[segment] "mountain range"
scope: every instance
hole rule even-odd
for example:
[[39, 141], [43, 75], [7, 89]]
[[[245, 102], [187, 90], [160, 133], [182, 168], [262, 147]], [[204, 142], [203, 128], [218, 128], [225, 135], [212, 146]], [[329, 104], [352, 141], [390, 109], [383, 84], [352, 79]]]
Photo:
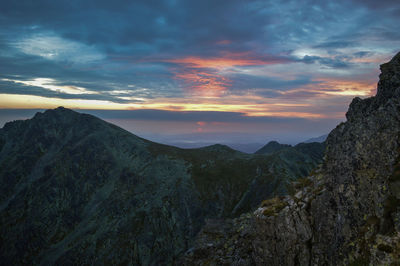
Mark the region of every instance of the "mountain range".
[[245, 154], [219, 144], [197, 149], [182, 149], [148, 141], [93, 116], [60, 107], [56, 109], [37, 113], [32, 119], [9, 122], [0, 131], [0, 252], [1, 264], [7, 265], [30, 264], [52, 265], [111, 264], [155, 265], [176, 264], [180, 256], [192, 245], [194, 238], [209, 218], [223, 219], [237, 217], [243, 213], [255, 210], [263, 199], [286, 194], [292, 181], [305, 176], [322, 161], [324, 147], [319, 144], [303, 144], [273, 153], [263, 154]]
[[76, 112], [62, 107], [36, 114], [31, 120], [7, 122], [0, 132], [0, 264], [5, 265], [37, 264], [44, 265], [115, 265], [375, 265], [400, 265], [400, 52], [389, 62], [382, 65], [376, 96], [365, 99], [354, 98], [346, 114], [347, 121], [338, 125], [328, 136], [324, 143], [304, 143], [293, 146], [271, 142], [254, 154], [245, 154], [219, 144], [197, 149], [182, 149], [148, 141], [93, 116]]

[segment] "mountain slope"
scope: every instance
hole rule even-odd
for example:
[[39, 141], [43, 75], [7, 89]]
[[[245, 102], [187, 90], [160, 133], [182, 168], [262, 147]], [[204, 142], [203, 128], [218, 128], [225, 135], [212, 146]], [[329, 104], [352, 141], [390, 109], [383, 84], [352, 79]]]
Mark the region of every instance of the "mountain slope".
[[[1, 256], [4, 262], [12, 264], [29, 262], [46, 264], [103, 262], [112, 263], [126, 263], [132, 260], [147, 263], [155, 263], [162, 257], [169, 257], [170, 252], [184, 247], [185, 237], [190, 237], [201, 225], [192, 219], [198, 209], [199, 200], [197, 194], [187, 194], [185, 188], [193, 186], [184, 167], [178, 167], [185, 162], [155, 158], [146, 150], [149, 143], [105, 122], [87, 115], [82, 115], [62, 108], [38, 114], [31, 121], [19, 121], [7, 124], [1, 133], [6, 142], [1, 152], [1, 186], [5, 193], [1, 203]], [[164, 234], [167, 230], [176, 232], [175, 239]], [[168, 209], [169, 202], [175, 206], [188, 206]], [[160, 245], [156, 252], [151, 251], [155, 245]]]
[[[208, 217], [233, 217], [255, 208], [263, 199], [273, 195], [285, 193], [288, 180], [303, 176], [304, 168], [301, 162], [291, 162], [272, 156], [243, 154], [222, 145], [215, 145], [199, 149], [182, 149], [150, 142], [92, 116], [78, 113], [61, 107], [38, 114], [31, 120], [8, 122], [0, 131], [0, 254], [2, 263], [9, 265], [18, 264], [148, 264], [156, 265], [174, 263], [176, 259], [189, 245]], [[288, 175], [280, 170], [290, 165], [292, 169]]]
[[291, 181], [296, 179], [301, 176], [307, 176], [307, 173], [310, 173], [318, 164], [322, 163], [325, 149], [325, 143], [320, 143], [316, 142], [310, 143], [300, 143], [294, 146], [289, 145], [285, 144], [280, 144], [275, 141], [271, 141], [258, 151], [255, 153], [259, 154], [272, 155], [272, 160], [271, 158], [272, 165], [275, 165], [274, 162], [277, 162], [276, 166], [277, 170], [275, 172], [288, 175], [287, 176], [286, 180]]
[[[216, 226], [207, 225], [208, 231], [202, 230], [196, 240], [194, 247], [181, 260], [182, 264], [199, 265], [206, 262], [211, 264], [260, 265], [400, 265], [400, 259], [400, 138], [400, 52], [391, 61], [381, 66], [381, 73], [376, 96], [362, 100], [358, 97], [353, 100], [346, 115], [347, 121], [338, 125], [328, 136], [324, 164], [307, 178], [299, 180], [295, 183], [296, 191], [291, 195], [265, 200], [255, 212]], [[224, 231], [223, 238], [215, 238], [215, 234]]]

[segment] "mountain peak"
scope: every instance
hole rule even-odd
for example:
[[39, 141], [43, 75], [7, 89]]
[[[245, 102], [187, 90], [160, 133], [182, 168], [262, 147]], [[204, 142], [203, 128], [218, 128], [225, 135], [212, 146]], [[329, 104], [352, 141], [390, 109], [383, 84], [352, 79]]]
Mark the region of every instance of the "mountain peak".
[[54, 109], [49, 109], [44, 112], [45, 113], [65, 114], [63, 115], [67, 114], [79, 114], [79, 113], [71, 109], [66, 108], [62, 106], [60, 106]]
[[378, 85], [377, 97], [387, 99], [395, 96], [399, 98], [400, 78], [400, 51], [388, 62], [380, 66], [381, 71], [380, 78]]
[[36, 113], [32, 120], [34, 120], [49, 124], [63, 124], [72, 126], [76, 126], [77, 124], [98, 123], [103, 123], [103, 121], [95, 116], [78, 112], [61, 106], [54, 109], [50, 109], [46, 110], [42, 113], [40, 112]]
[[67, 108], [61, 106], [54, 109], [48, 109], [43, 112], [37, 112], [33, 118], [34, 119], [40, 119], [47, 118], [45, 119], [54, 118], [58, 118], [68, 116], [78, 116], [82, 114]]
[[126, 132], [92, 115], [80, 113], [64, 107], [59, 107], [54, 109], [49, 109], [43, 112], [37, 112], [32, 119], [12, 121], [5, 124], [3, 128], [5, 133], [18, 136], [26, 140], [38, 138], [37, 141], [42, 138], [47, 138], [48, 141], [62, 140], [68, 137], [77, 140], [94, 133], [99, 134], [111, 134], [111, 131]]
[[202, 148], [203, 150], [212, 151], [217, 151], [222, 152], [220, 151], [229, 152], [237, 152], [237, 151], [226, 145], [220, 144], [212, 144], [214, 145], [210, 145]]
[[370, 116], [374, 112], [384, 105], [389, 101], [396, 99], [400, 99], [400, 52], [388, 62], [380, 66], [381, 71], [377, 88], [377, 93], [375, 97], [371, 97], [364, 100], [356, 96], [352, 101], [346, 114], [346, 117], [348, 121], [356, 120], [364, 117]]
[[271, 154], [275, 152], [279, 151], [283, 149], [291, 147], [291, 145], [285, 144], [280, 144], [279, 142], [275, 141], [270, 141], [264, 146], [262, 148], [255, 152], [255, 154]]

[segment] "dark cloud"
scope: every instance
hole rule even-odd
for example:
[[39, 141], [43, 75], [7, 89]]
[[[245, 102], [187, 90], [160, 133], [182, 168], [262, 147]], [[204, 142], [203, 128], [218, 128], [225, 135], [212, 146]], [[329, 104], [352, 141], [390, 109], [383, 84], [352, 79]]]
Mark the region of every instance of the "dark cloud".
[[[225, 39], [231, 42], [223, 46], [224, 50], [234, 51], [263, 50], [267, 47], [275, 50], [283, 42], [312, 42], [322, 35], [335, 34], [335, 32], [325, 32], [336, 28], [339, 32], [351, 27], [353, 32], [363, 25], [347, 25], [348, 21], [357, 19], [353, 11], [357, 11], [364, 6], [396, 7], [395, 1], [359, 1], [339, 1], [332, 4], [319, 1], [250, 1], [232, 0], [214, 1], [210, 0], [200, 1], [127, 1], [123, 0], [109, 1], [104, 0], [94, 1], [51, 1], [46, 0], [24, 1], [9, 1], [2, 3], [0, 23], [7, 28], [18, 28], [18, 31], [33, 32], [48, 30], [56, 32], [65, 38], [96, 46], [107, 54], [116, 54], [135, 55], [141, 57], [157, 54], [180, 55], [193, 54], [213, 56], [221, 52], [215, 44]], [[331, 40], [313, 44], [317, 47], [347, 47], [353, 43], [347, 40]]]
[[267, 23], [268, 18], [255, 10], [251, 10], [241, 1], [176, 1], [172, 4], [167, 1], [112, 1], [111, 5], [109, 1], [51, 1], [39, 0], [34, 2], [28, 1], [10, 1], [2, 6], [1, 12], [5, 21], [13, 25], [28, 26], [35, 26], [54, 31], [67, 38], [99, 46], [112, 55], [114, 53], [144, 56], [156, 53], [168, 53], [181, 54], [196, 49], [199, 54], [215, 54], [213, 47], [217, 41], [228, 39], [235, 43], [253, 39], [262, 34], [262, 29], [253, 25], [262, 25]]
[[338, 57], [332, 58], [316, 56], [312, 56], [307, 55], [302, 58], [302, 59], [298, 60], [307, 64], [311, 64], [316, 63], [332, 68], [346, 68], [350, 67], [350, 64], [347, 62]]
[[355, 43], [347, 41], [332, 41], [328, 42], [324, 42], [313, 46], [315, 48], [345, 48], [355, 46]]
[[236, 74], [229, 77], [234, 85], [232, 86], [232, 90], [237, 91], [245, 93], [250, 89], [256, 89], [258, 95], [271, 96], [275, 95], [280, 91], [285, 91], [311, 84], [318, 84], [318, 82], [313, 81], [310, 76], [300, 76], [294, 79], [282, 79], [262, 76], [258, 76], [242, 74]]
[[360, 52], [353, 53], [353, 56], [357, 58], [362, 58], [370, 56], [374, 54], [373, 52], [367, 51], [358, 51]]

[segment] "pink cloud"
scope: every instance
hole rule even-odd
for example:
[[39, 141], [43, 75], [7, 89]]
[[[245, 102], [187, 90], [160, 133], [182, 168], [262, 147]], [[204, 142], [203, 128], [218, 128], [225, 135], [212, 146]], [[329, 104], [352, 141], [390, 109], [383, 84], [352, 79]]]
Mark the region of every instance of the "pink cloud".
[[220, 55], [222, 56], [205, 58], [197, 56], [189, 56], [181, 58], [169, 59], [163, 61], [176, 64], [180, 67], [172, 68], [175, 78], [182, 81], [188, 89], [192, 92], [207, 96], [217, 96], [221, 95], [232, 85], [232, 81], [226, 77], [224, 75], [223, 71], [233, 67], [248, 66], [255, 66], [277, 64], [287, 62], [287, 59], [276, 57], [262, 57], [247, 53], [237, 53], [225, 52]]

